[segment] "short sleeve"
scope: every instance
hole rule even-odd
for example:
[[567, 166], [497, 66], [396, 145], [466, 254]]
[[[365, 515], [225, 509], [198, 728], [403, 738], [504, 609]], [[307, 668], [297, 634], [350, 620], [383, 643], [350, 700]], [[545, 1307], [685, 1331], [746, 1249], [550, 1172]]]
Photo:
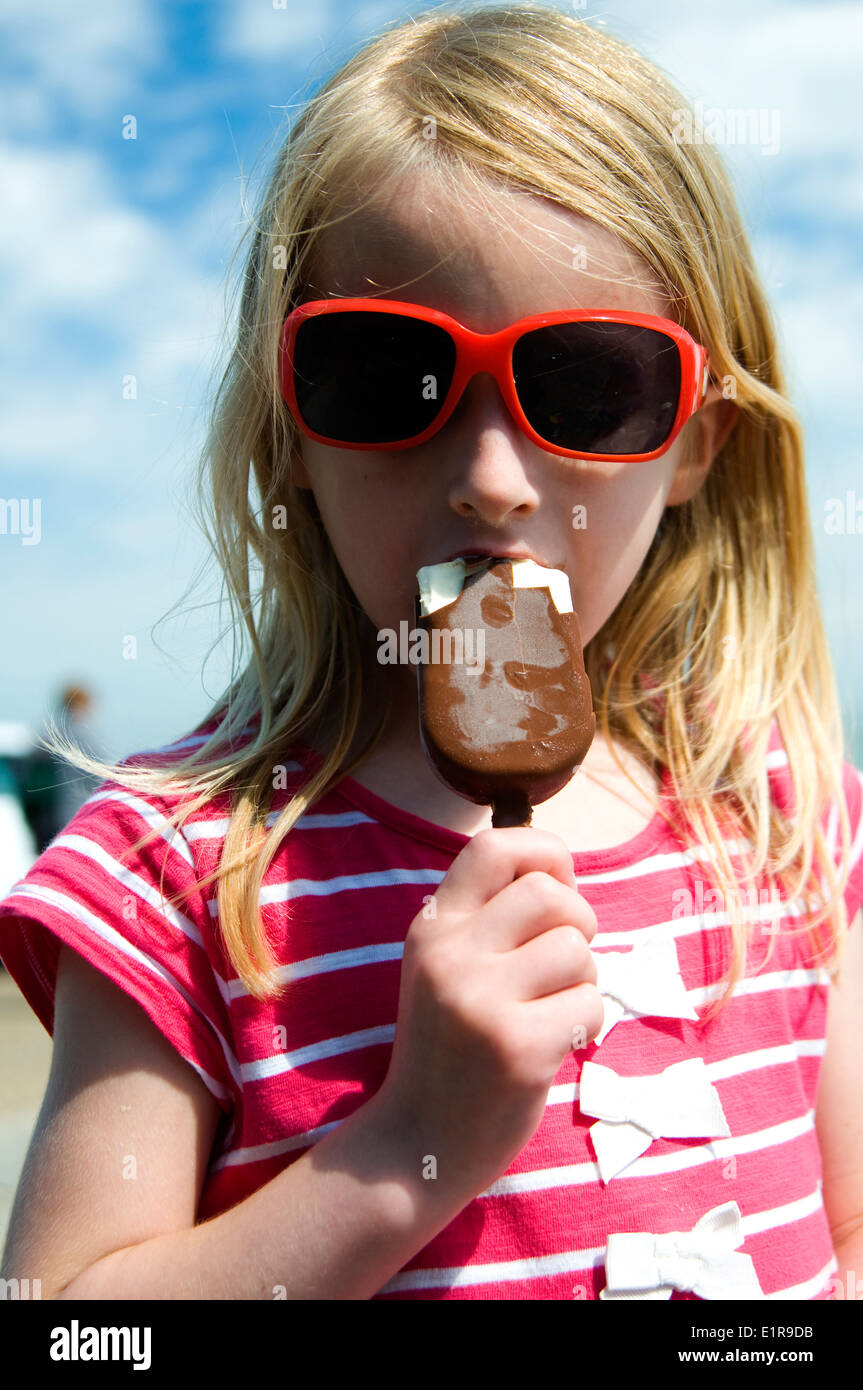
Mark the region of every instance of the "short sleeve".
[[[140, 1004], [156, 1027], [194, 1069], [227, 1114], [233, 1111], [240, 1088], [227, 1003], [230, 992], [218, 966], [223, 958], [215, 943], [208, 905], [199, 887], [190, 845], [168, 820], [170, 809], [166, 801], [106, 782], [92, 795], [0, 903], [0, 958], [45, 1028], [53, 1036], [55, 987], [60, 943], [65, 943]], [[132, 854], [131, 847], [148, 831], [157, 832], [151, 840]], [[185, 890], [188, 895], [173, 906], [174, 895]]]

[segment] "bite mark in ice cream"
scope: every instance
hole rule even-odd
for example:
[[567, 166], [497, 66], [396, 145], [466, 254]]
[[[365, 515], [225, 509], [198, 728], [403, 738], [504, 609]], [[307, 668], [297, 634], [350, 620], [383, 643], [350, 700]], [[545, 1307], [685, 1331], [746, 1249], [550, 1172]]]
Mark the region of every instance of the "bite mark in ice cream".
[[419, 570], [416, 624], [429, 630], [453, 628], [483, 632], [486, 658], [481, 672], [450, 664], [418, 666], [421, 741], [433, 768], [446, 785], [472, 801], [492, 805], [494, 826], [530, 824], [532, 806], [549, 798], [564, 787], [586, 755], [596, 730], [590, 687], [583, 663], [580, 623], [573, 609], [567, 575], [524, 560], [490, 559], [472, 564], [460, 560]]

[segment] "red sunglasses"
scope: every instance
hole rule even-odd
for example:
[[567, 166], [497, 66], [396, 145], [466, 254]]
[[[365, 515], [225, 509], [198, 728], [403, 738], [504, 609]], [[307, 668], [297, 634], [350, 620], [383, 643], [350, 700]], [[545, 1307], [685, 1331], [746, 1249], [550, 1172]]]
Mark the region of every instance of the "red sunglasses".
[[492, 373], [515, 423], [534, 444], [558, 455], [605, 461], [653, 459], [666, 451], [705, 398], [708, 380], [707, 352], [680, 325], [660, 317], [608, 310], [565, 311], [531, 315], [493, 334], [474, 333], [445, 313], [420, 305], [384, 299], [345, 298], [310, 301], [297, 307], [283, 323], [279, 367], [282, 394], [300, 429], [313, 440], [346, 449], [395, 450], [421, 445], [443, 427], [455, 409], [469, 380], [478, 372]]

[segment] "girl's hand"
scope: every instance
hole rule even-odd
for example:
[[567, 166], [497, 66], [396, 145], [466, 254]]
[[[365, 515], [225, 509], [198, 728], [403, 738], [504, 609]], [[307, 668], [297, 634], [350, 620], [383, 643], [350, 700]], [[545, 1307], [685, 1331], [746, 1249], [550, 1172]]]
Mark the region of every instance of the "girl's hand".
[[412, 922], [405, 941], [396, 1034], [390, 1068], [375, 1102], [386, 1110], [411, 1167], [415, 1153], [417, 1172], [434, 1155], [440, 1189], [465, 1192], [465, 1203], [503, 1173], [533, 1135], [543, 1115], [548, 1090], [568, 1052], [597, 1036], [604, 1018], [596, 967], [588, 945], [598, 928], [594, 912], [578, 893], [569, 851], [557, 836], [528, 827], [479, 831], [457, 857], [431, 902]]

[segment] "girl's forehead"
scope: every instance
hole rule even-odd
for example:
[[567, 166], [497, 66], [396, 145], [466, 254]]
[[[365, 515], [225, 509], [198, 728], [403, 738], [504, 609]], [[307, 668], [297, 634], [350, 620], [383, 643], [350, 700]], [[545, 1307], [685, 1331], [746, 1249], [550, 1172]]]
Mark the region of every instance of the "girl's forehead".
[[491, 331], [520, 316], [568, 308], [610, 308], [668, 316], [672, 305], [658, 277], [642, 257], [610, 230], [543, 197], [513, 189], [478, 190], [414, 178], [359, 206], [339, 208], [337, 221], [318, 236], [311, 258], [312, 266], [304, 297], [387, 297], [428, 304], [450, 313], [469, 312], [479, 331]]

